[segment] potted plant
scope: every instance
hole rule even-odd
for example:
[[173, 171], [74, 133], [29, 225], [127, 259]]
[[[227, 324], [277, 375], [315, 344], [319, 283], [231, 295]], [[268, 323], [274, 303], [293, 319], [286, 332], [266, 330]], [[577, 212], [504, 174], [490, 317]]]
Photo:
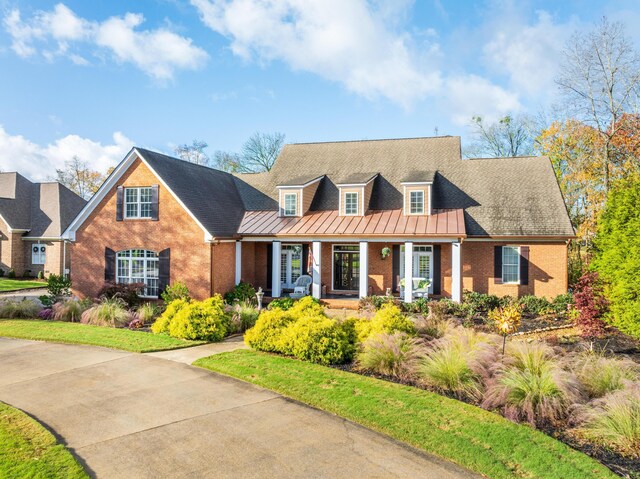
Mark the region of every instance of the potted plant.
[[391, 248], [389, 248], [388, 246], [384, 246], [381, 251], [381, 255], [382, 259], [385, 259], [391, 255]]

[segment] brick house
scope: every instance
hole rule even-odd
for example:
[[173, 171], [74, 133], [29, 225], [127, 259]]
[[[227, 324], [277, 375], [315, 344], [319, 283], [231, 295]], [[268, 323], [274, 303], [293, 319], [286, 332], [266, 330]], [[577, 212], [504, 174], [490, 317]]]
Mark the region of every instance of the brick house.
[[34, 183], [16, 172], [0, 173], [0, 268], [6, 273], [13, 268], [17, 277], [28, 276], [35, 276], [40, 272], [47, 274], [61, 274], [70, 264], [70, 254], [62, 237], [63, 232], [85, 205], [86, 201], [58, 182]]
[[155, 298], [168, 282], [183, 281], [197, 298], [228, 291], [241, 280], [262, 288], [275, 298], [287, 293], [301, 274], [313, 277], [311, 292], [316, 297], [355, 297], [392, 292], [412, 301], [418, 285], [432, 296], [460, 300], [463, 289], [492, 294], [553, 296], [567, 291], [567, 246], [574, 233], [549, 159], [540, 157], [462, 160], [459, 137], [424, 138], [299, 144], [286, 145], [270, 172], [233, 175], [138, 148], [132, 150], [64, 233], [74, 246], [73, 281], [81, 295], [95, 295], [104, 281], [146, 282], [146, 295]]

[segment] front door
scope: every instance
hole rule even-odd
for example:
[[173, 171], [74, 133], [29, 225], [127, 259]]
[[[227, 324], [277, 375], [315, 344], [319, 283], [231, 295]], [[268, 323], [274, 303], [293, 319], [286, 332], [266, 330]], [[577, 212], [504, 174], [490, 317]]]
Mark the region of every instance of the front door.
[[357, 291], [359, 288], [359, 272], [360, 268], [359, 255], [359, 246], [343, 245], [336, 245], [334, 248], [334, 282], [333, 289], [340, 291]]
[[281, 288], [293, 289], [295, 283], [302, 273], [302, 245], [282, 245], [281, 258]]

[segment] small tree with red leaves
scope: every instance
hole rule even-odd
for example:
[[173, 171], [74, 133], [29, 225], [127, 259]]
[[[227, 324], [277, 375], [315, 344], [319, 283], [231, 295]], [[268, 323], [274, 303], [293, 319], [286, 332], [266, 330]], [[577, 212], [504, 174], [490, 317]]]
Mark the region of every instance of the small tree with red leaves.
[[604, 314], [608, 311], [608, 302], [605, 297], [602, 283], [597, 272], [585, 272], [576, 284], [574, 295], [574, 305], [578, 312], [577, 324], [581, 331], [583, 336], [588, 337], [595, 337], [603, 334], [605, 325], [603, 318]]

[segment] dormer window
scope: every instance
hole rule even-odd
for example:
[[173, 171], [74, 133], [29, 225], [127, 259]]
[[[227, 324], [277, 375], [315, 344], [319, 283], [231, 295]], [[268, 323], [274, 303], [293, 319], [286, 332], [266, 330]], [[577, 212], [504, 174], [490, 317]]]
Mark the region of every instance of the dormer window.
[[298, 216], [298, 210], [297, 206], [298, 202], [298, 193], [284, 193], [283, 198], [284, 207], [283, 208], [283, 212], [284, 216]]
[[424, 202], [425, 194], [424, 190], [415, 190], [410, 192], [410, 214], [417, 214], [419, 215], [424, 214]]
[[348, 216], [351, 215], [358, 215], [359, 211], [358, 205], [359, 203], [359, 192], [345, 192], [345, 201], [344, 214]]

